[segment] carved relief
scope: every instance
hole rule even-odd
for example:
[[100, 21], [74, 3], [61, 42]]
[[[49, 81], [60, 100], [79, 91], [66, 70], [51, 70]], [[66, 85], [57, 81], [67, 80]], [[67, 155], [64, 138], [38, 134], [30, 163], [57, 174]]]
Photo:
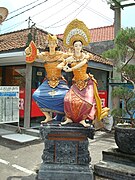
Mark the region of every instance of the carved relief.
[[77, 164], [77, 142], [73, 141], [56, 141], [55, 144], [55, 162], [60, 163], [64, 163]]

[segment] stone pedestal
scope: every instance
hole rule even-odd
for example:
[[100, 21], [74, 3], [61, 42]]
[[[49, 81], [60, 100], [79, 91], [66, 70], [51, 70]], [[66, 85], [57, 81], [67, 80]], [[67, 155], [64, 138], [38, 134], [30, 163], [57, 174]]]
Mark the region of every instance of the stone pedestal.
[[90, 127], [85, 129], [82, 125], [73, 123], [62, 126], [60, 126], [60, 123], [55, 121], [48, 124], [46, 124], [40, 128], [40, 130], [41, 136], [44, 141], [45, 146], [42, 157], [43, 161], [40, 167], [37, 177], [38, 180], [93, 180], [93, 174], [90, 163], [91, 160], [90, 155], [88, 148], [89, 144], [88, 139], [89, 138], [93, 139], [94, 135], [94, 128]]
[[118, 148], [113, 148], [102, 152], [103, 157], [102, 161], [101, 161], [95, 165], [94, 166], [94, 171], [96, 175], [101, 176], [108, 178], [110, 178], [114, 180], [135, 180], [135, 155], [128, 154], [120, 152]]

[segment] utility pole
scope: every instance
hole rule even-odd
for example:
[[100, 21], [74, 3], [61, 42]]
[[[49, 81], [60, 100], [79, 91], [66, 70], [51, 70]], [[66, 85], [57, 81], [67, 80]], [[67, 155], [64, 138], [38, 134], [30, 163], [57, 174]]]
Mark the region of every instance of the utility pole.
[[114, 22], [114, 33], [116, 39], [117, 33], [120, 31], [121, 27], [121, 8], [116, 6], [115, 5], [114, 12], [115, 15], [113, 16], [115, 17]]
[[[114, 37], [115, 39], [117, 35], [121, 28], [121, 6], [120, 4], [115, 2], [114, 7], [111, 3], [111, 7], [110, 7], [113, 11], [114, 9]], [[117, 72], [117, 67], [119, 67], [121, 63], [121, 60], [119, 56], [118, 59], [117, 63], [113, 68], [113, 81], [114, 83], [118, 83], [121, 82], [121, 73], [119, 72]]]

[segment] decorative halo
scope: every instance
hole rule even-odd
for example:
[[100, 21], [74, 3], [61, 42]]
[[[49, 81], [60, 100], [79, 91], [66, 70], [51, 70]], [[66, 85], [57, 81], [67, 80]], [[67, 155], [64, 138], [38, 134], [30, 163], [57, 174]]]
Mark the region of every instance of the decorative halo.
[[64, 46], [68, 47], [72, 47], [74, 42], [79, 40], [84, 44], [82, 45], [87, 46], [90, 42], [90, 34], [89, 30], [83, 22], [77, 19], [73, 20], [73, 21], [69, 23], [64, 32], [63, 42]]
[[4, 7], [0, 7], [0, 24], [5, 20], [8, 14], [8, 10]]

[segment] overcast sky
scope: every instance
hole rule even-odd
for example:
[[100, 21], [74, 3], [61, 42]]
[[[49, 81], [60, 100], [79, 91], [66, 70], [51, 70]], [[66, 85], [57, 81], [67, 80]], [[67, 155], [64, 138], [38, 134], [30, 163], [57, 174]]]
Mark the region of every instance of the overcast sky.
[[[62, 34], [68, 23], [72, 21], [72, 20], [76, 18], [83, 21], [88, 27], [89, 29], [93, 28], [106, 26], [111, 25], [114, 23], [114, 11], [110, 9], [110, 5], [104, 0], [48, 0], [20, 0], [16, 1], [10, 0], [0, 0], [0, 7], [5, 7], [8, 9], [9, 13], [7, 18], [5, 22], [4, 21], [0, 28], [0, 33], [3, 34], [7, 32], [11, 32], [22, 29], [27, 28], [28, 28], [29, 23], [28, 22], [28, 18], [31, 17], [31, 21], [30, 26], [34, 23], [36, 23], [36, 26], [49, 32], [49, 33], [58, 34]], [[135, 13], [135, 5], [133, 6], [124, 8], [124, 10], [121, 10], [122, 14], [122, 27], [135, 27], [135, 19], [134, 21]], [[135, 2], [134, 0], [129, 0], [125, 2]], [[24, 13], [22, 12], [27, 11]], [[27, 10], [30, 9], [32, 10]]]

